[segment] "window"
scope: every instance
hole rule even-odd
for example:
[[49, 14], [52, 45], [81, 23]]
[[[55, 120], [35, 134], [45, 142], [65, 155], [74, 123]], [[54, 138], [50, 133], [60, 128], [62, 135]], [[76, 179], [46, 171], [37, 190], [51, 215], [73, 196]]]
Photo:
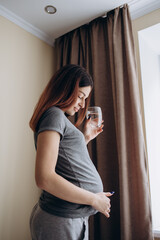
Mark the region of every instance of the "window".
[[140, 55], [141, 68], [142, 86], [143, 91], [144, 109], [145, 120], [146, 130], [146, 136], [148, 157], [149, 167], [149, 174], [151, 194], [152, 213], [154, 237], [160, 237], [160, 176], [160, 23], [153, 26], [145, 29], [138, 32]]

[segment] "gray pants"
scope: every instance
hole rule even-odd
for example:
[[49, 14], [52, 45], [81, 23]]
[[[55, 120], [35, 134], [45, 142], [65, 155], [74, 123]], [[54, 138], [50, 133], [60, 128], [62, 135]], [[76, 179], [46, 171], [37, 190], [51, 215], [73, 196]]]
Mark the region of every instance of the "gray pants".
[[41, 209], [38, 204], [36, 204], [32, 211], [32, 213], [30, 219], [30, 228], [32, 240], [88, 240], [88, 217], [82, 218], [65, 218], [53, 215], [46, 212]]

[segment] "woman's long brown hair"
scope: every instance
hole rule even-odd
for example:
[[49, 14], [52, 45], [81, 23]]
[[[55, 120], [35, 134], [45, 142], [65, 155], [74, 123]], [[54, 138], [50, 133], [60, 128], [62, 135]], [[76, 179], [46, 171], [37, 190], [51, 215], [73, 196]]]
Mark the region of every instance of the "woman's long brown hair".
[[[36, 131], [36, 127], [40, 118], [45, 111], [49, 108], [53, 106], [59, 107], [61, 109], [69, 107], [76, 99], [78, 95], [78, 91], [79, 87], [82, 87], [89, 86], [93, 87], [93, 82], [91, 76], [87, 73], [85, 69], [77, 65], [71, 64], [63, 67], [55, 73], [55, 74], [51, 79], [42, 93], [36, 106], [34, 112], [30, 121], [29, 124], [31, 128], [34, 132]], [[85, 108], [81, 110], [77, 121], [75, 125], [77, 127], [81, 124], [85, 117], [85, 115], [90, 99], [90, 94], [89, 96], [86, 100]]]

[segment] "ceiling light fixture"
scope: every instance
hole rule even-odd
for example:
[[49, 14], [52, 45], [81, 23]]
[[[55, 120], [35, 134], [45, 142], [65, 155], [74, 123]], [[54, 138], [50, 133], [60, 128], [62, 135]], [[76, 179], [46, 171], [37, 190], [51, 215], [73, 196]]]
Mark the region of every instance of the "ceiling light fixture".
[[53, 6], [52, 5], [48, 5], [44, 8], [45, 10], [48, 14], [52, 14], [56, 13], [57, 9]]

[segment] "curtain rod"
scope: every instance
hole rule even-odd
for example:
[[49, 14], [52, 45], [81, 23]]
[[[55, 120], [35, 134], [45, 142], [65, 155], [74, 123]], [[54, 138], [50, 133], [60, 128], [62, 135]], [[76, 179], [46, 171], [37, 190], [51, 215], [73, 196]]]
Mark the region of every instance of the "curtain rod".
[[[121, 8], [122, 8], [126, 5], [130, 6], [129, 7], [141, 1], [144, 1], [142, 0], [130, 0], [130, 1], [124, 4], [119, 6]], [[113, 9], [109, 11], [104, 13], [101, 17], [103, 18], [107, 17], [107, 14], [111, 11], [115, 9]]]
[[[114, 10], [113, 8], [112, 10], [110, 10], [107, 12], [106, 12], [100, 17], [105, 18], [106, 18], [108, 13], [113, 10]], [[124, 5], [122, 5], [118, 7], [122, 8], [127, 4], [122, 4]], [[115, 10], [116, 8], [117, 8], [116, 6]]]

